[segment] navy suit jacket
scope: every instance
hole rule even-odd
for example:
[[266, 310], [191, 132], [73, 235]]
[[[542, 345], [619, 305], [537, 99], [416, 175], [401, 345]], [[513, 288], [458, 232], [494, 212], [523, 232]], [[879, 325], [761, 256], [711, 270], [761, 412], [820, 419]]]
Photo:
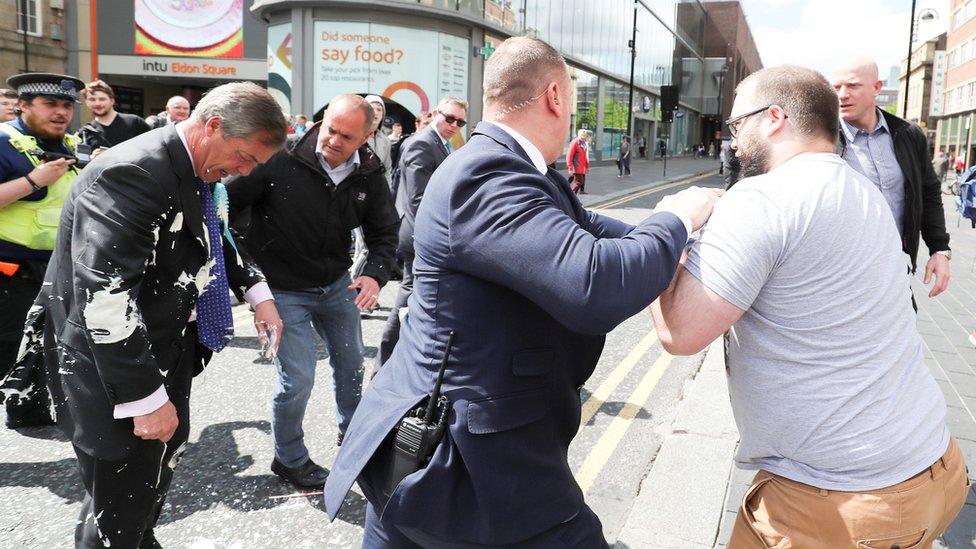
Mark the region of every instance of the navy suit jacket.
[[[567, 460], [567, 448], [579, 429], [581, 404], [579, 390], [591, 374], [601, 354], [607, 332], [651, 303], [671, 280], [688, 234], [682, 222], [671, 213], [654, 214], [636, 227], [584, 210], [565, 179], [555, 170], [541, 175], [515, 140], [497, 126], [481, 122], [466, 145], [448, 157], [431, 179], [416, 219], [414, 274], [415, 286], [394, 354], [370, 383], [355, 414], [326, 485], [325, 502], [332, 519], [357, 476], [368, 499], [396, 525], [416, 528], [439, 538], [485, 544], [516, 543], [573, 517], [583, 506], [583, 496]], [[427, 467], [403, 479], [385, 506], [362, 470], [399, 419], [431, 391], [451, 330], [457, 334], [444, 379], [444, 391], [452, 403], [448, 431]]]

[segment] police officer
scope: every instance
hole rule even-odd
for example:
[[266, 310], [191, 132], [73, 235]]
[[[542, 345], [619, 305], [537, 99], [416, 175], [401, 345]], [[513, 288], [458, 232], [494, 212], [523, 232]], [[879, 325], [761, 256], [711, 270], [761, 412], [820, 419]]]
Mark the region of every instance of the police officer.
[[[28, 311], [39, 291], [55, 241], [62, 204], [79, 170], [73, 158], [79, 137], [67, 133], [83, 82], [71, 76], [45, 73], [27, 73], [10, 77], [6, 82], [18, 92], [18, 118], [0, 124], [0, 378], [5, 377], [15, 361]], [[33, 371], [29, 383], [19, 383], [23, 390], [5, 391], [6, 427], [13, 428], [52, 424], [43, 372]]]

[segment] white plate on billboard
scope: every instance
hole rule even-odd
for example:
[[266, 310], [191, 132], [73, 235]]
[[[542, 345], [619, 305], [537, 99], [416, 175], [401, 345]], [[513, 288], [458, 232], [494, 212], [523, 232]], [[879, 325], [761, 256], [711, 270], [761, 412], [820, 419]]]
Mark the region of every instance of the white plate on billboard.
[[150, 37], [162, 43], [180, 48], [196, 49], [212, 46], [221, 42], [241, 30], [243, 22], [243, 5], [241, 0], [135, 0], [135, 23]]

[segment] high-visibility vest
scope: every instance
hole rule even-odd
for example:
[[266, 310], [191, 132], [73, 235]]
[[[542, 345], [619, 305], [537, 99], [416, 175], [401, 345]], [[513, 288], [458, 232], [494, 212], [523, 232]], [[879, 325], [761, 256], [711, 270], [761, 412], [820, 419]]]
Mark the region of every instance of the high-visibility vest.
[[[71, 186], [80, 171], [72, 165], [65, 174], [52, 184], [47, 186], [47, 193], [44, 199], [37, 201], [19, 200], [0, 208], [0, 240], [14, 243], [36, 250], [53, 250], [58, 229], [61, 210]], [[35, 138], [24, 134], [9, 123], [0, 123], [0, 133], [8, 135], [11, 146], [26, 157], [34, 167], [38, 166], [42, 161], [38, 156], [41, 152]], [[74, 153], [75, 147], [81, 140], [77, 135], [65, 134], [64, 143], [70, 152]]]

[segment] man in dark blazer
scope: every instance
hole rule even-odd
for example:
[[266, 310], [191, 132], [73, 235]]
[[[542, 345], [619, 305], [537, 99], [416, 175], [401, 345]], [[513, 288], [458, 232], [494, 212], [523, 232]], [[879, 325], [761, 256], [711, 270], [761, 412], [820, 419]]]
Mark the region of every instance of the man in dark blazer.
[[[485, 65], [485, 112], [491, 123], [480, 123], [467, 145], [445, 161], [431, 179], [416, 219], [414, 272], [416, 279], [398, 346], [366, 390], [326, 484], [325, 505], [334, 519], [352, 483], [357, 480], [368, 500], [363, 547], [456, 547], [511, 544], [521, 547], [606, 547], [600, 522], [590, 509], [567, 461], [567, 448], [580, 427], [580, 390], [597, 364], [608, 331], [645, 307], [668, 286], [689, 234], [706, 220], [718, 193], [695, 188], [666, 199], [659, 210], [636, 227], [584, 210], [563, 176], [546, 166], [562, 153], [573, 108], [571, 81], [562, 55], [540, 40], [516, 36], [502, 43]], [[388, 479], [389, 435], [404, 415], [430, 394], [451, 331], [457, 335], [444, 373], [443, 393], [450, 401], [446, 432], [425, 467], [405, 477], [386, 498], [383, 488]]]
[[287, 121], [268, 92], [251, 83], [232, 83], [215, 88], [203, 99], [192, 119], [136, 137], [107, 151], [90, 164], [77, 179], [63, 207], [57, 242], [41, 292], [29, 314], [19, 369], [44, 360], [49, 373], [48, 383], [59, 425], [74, 446], [86, 495], [76, 530], [75, 547], [160, 547], [152, 531], [189, 432], [189, 396], [192, 377], [213, 352], [221, 350], [233, 334], [228, 287], [255, 306], [255, 324], [281, 329], [281, 322], [260, 271], [240, 261], [231, 242], [223, 238], [210, 184], [225, 176], [249, 172], [259, 163], [265, 162], [284, 144]]
[[398, 340], [400, 331], [400, 310], [405, 307], [413, 288], [414, 231], [416, 214], [432, 174], [453, 150], [452, 139], [466, 124], [467, 102], [453, 97], [445, 97], [439, 103], [430, 125], [410, 137], [403, 146], [398, 164], [398, 182], [395, 205], [401, 220], [399, 233], [398, 256], [403, 262], [403, 274], [399, 290], [389, 314], [380, 342], [374, 371], [379, 369], [389, 358]]

